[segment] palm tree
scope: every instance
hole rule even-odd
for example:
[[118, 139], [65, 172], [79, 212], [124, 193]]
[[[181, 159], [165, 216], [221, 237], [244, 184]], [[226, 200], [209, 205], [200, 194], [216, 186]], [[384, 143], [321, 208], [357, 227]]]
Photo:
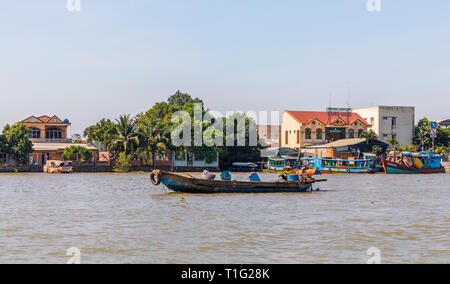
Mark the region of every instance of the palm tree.
[[159, 123], [147, 117], [143, 117], [138, 126], [138, 131], [140, 146], [148, 156], [150, 153], [151, 155], [153, 167], [156, 167], [156, 153], [159, 151], [164, 151], [168, 149], [170, 141], [169, 134], [166, 127], [164, 127]]
[[361, 133], [360, 138], [365, 138], [367, 143], [368, 144], [373, 141], [377, 139], [377, 137], [376, 133], [372, 130], [368, 131], [365, 131]]
[[133, 145], [133, 144], [137, 145], [139, 142], [136, 132], [136, 121], [129, 115], [123, 115], [116, 119], [116, 125], [118, 137], [115, 141], [115, 144], [119, 144], [123, 147], [123, 151], [126, 155], [128, 154], [129, 146]]

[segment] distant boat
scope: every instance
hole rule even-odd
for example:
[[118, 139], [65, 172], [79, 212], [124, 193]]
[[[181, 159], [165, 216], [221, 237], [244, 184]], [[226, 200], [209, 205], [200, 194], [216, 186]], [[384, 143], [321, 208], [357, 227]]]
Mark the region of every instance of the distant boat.
[[303, 181], [283, 181], [263, 182], [241, 181], [232, 181], [214, 180], [200, 179], [190, 176], [186, 176], [178, 174], [158, 170], [151, 172], [150, 177], [152, 184], [157, 185], [161, 183], [170, 189], [177, 192], [190, 193], [258, 193], [303, 192], [311, 191], [313, 183], [327, 181], [323, 179], [320, 180], [311, 178], [306, 179]]
[[318, 169], [322, 173], [342, 173], [347, 174], [360, 173], [364, 174], [377, 172], [380, 170], [376, 167], [374, 159], [361, 159], [357, 160], [351, 159], [342, 159], [320, 158], [304, 158], [300, 159], [300, 164], [298, 163], [298, 159], [292, 158], [269, 158], [268, 163], [268, 168], [274, 170], [283, 170], [287, 166], [294, 168], [301, 168], [305, 166], [312, 168]]
[[317, 168], [321, 173], [332, 173], [355, 174], [361, 174], [374, 173], [378, 171], [378, 170], [373, 159], [342, 159], [320, 158], [314, 158], [310, 159], [301, 159], [301, 165], [307, 165], [311, 167]]
[[53, 160], [48, 160], [43, 168], [44, 173], [73, 173], [73, 166], [72, 162], [68, 161], [61, 161]]
[[388, 159], [383, 159], [382, 162], [386, 174], [434, 174], [445, 173], [445, 168], [441, 166], [442, 156], [437, 155], [433, 152], [422, 152], [416, 153], [404, 152], [397, 154], [391, 153]]

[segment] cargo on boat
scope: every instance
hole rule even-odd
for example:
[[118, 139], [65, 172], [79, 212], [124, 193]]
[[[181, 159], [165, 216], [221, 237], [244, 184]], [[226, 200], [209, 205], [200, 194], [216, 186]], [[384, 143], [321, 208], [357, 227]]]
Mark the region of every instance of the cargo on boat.
[[303, 179], [296, 181], [281, 181], [265, 182], [257, 181], [215, 180], [201, 179], [190, 176], [186, 176], [178, 174], [157, 170], [151, 173], [150, 176], [151, 181], [154, 185], [158, 185], [161, 183], [173, 191], [187, 193], [266, 193], [289, 192], [307, 192], [312, 190], [312, 185], [317, 182], [322, 182], [327, 180], [321, 179], [322, 180], [311, 178]]
[[405, 152], [390, 152], [387, 159], [383, 159], [382, 163], [386, 174], [427, 174], [446, 173], [445, 168], [441, 165], [442, 157], [441, 155], [437, 155], [433, 152], [421, 152], [417, 153]]
[[53, 160], [48, 160], [43, 168], [44, 173], [73, 173], [73, 166], [72, 162], [68, 161], [61, 161]]

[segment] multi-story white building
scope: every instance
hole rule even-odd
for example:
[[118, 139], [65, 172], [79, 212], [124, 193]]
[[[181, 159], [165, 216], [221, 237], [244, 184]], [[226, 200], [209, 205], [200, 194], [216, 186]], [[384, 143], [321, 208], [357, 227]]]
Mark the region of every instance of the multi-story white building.
[[372, 129], [378, 136], [379, 140], [386, 142], [391, 139], [396, 139], [400, 144], [404, 145], [409, 144], [410, 146], [413, 142], [415, 122], [415, 108], [406, 106], [378, 106], [366, 108], [356, 109], [353, 111], [357, 113], [372, 126], [368, 129]]

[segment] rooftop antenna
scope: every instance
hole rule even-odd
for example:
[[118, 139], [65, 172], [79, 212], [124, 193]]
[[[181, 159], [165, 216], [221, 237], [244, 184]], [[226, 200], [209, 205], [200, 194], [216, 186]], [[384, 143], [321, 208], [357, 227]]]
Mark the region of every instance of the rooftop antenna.
[[[352, 109], [350, 101], [351, 101], [351, 90], [350, 86], [347, 86], [348, 92], [348, 98], [346, 102], [346, 104], [348, 108], [348, 109]], [[350, 121], [350, 116], [347, 116], [347, 122], [349, 125]]]
[[331, 117], [330, 113], [331, 103], [332, 97], [332, 93], [330, 90], [329, 98], [329, 102], [327, 110], [327, 114], [328, 118], [327, 124], [331, 124]]

